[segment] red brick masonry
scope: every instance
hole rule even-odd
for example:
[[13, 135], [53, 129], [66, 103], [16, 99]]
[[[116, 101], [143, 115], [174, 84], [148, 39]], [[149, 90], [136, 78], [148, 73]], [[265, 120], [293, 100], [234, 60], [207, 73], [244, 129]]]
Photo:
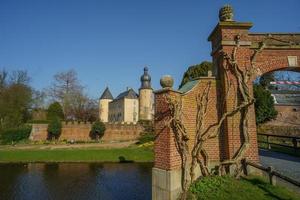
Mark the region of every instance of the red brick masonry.
[[[163, 89], [155, 92], [155, 132], [157, 136], [154, 149], [155, 155], [155, 162], [154, 167], [166, 170], [170, 170], [180, 168], [181, 160], [175, 145], [174, 135], [170, 129], [165, 127], [164, 121], [168, 118], [168, 107], [163, 95], [171, 95], [178, 96], [182, 99], [183, 105], [183, 120], [190, 136], [190, 142], [193, 142], [196, 126], [195, 121], [197, 109], [196, 108], [196, 95], [202, 93], [208, 81], [212, 81], [212, 87], [209, 96], [208, 115], [206, 116], [205, 127], [210, 126], [218, 121], [220, 113], [231, 110], [237, 103], [237, 82], [235, 77], [231, 74], [227, 77], [224, 71], [225, 62], [221, 52], [224, 52], [230, 55], [237, 42], [236, 38], [239, 38], [239, 45], [237, 53], [237, 63], [242, 70], [251, 67], [251, 60], [255, 52], [264, 43], [264, 49], [258, 53], [254, 64], [257, 68], [256, 75], [250, 78], [249, 87], [253, 87], [253, 81], [256, 77], [268, 72], [277, 70], [286, 69], [300, 71], [299, 63], [300, 57], [300, 33], [296, 34], [290, 33], [285, 34], [273, 33], [263, 33], [259, 34], [249, 33], [249, 29], [252, 27], [252, 23], [228, 22], [219, 22], [209, 37], [209, 39], [212, 43], [212, 55], [214, 67], [214, 77], [204, 78], [200, 78], [198, 84], [188, 92], [183, 94], [170, 89]], [[211, 161], [218, 162], [223, 160], [232, 158], [237, 152], [241, 145], [243, 139], [240, 129], [240, 113], [236, 113], [225, 121], [220, 136], [207, 142], [205, 148], [207, 151]], [[255, 162], [259, 162], [258, 155], [257, 136], [255, 118], [254, 106], [251, 106], [249, 112], [248, 130], [250, 142], [250, 147], [246, 154], [247, 158]], [[219, 108], [223, 103], [223, 96], [228, 77], [233, 84], [225, 103], [225, 108]]]
[[[106, 123], [106, 130], [104, 135], [102, 138], [103, 141], [118, 141], [135, 140], [139, 138], [140, 134], [143, 130], [143, 127], [137, 124], [110, 124]], [[61, 136], [60, 135], [59, 140], [68, 140], [83, 141], [87, 141], [91, 140], [90, 133], [91, 128], [91, 124], [63, 124]], [[32, 124], [32, 131], [30, 137], [31, 140], [35, 141], [42, 140], [46, 140], [48, 135], [47, 130], [48, 124]]]

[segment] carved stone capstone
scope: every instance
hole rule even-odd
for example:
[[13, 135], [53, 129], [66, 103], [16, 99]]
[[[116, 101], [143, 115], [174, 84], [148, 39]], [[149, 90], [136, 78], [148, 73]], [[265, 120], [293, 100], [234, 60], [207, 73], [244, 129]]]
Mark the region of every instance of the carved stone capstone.
[[219, 19], [221, 22], [228, 21], [234, 21], [233, 18], [234, 14], [233, 13], [233, 9], [230, 5], [226, 5], [222, 7], [219, 11]]
[[168, 75], [164, 75], [160, 80], [160, 84], [162, 87], [163, 88], [172, 88], [174, 83], [174, 78], [173, 80], [172, 76]]

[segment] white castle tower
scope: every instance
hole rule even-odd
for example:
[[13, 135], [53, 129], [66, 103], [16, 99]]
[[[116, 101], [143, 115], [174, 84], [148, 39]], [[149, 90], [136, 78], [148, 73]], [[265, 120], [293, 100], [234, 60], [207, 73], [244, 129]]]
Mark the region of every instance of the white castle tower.
[[109, 104], [113, 99], [113, 97], [108, 87], [107, 87], [101, 96], [99, 100], [99, 119], [103, 122], [108, 122], [109, 108]]
[[151, 86], [151, 77], [148, 73], [148, 69], [146, 66], [144, 69], [144, 73], [141, 77], [141, 87], [139, 90], [139, 120], [152, 120], [153, 118], [154, 111], [153, 108], [153, 90]]

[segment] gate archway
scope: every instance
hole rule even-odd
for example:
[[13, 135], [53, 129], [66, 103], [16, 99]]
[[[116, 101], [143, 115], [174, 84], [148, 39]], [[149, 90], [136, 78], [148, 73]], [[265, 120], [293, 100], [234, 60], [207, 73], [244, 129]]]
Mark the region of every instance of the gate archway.
[[[181, 118], [189, 138], [188, 142], [189, 146], [193, 143], [197, 126], [197, 103], [196, 99], [197, 95], [205, 93], [208, 83], [210, 86], [210, 92], [206, 95], [210, 102], [207, 105], [207, 112], [203, 123], [206, 128], [213, 126], [222, 118], [222, 114], [234, 109], [242, 99], [240, 79], [236, 75], [237, 71], [240, 75], [247, 79], [247, 88], [249, 88], [250, 97], [253, 97], [253, 81], [256, 77], [268, 72], [284, 69], [299, 71], [300, 67], [300, 33], [249, 33], [252, 23], [246, 22], [237, 22], [232, 19], [233, 14], [224, 9], [220, 11], [220, 20], [208, 38], [212, 45], [212, 50], [211, 54], [213, 62], [214, 68], [212, 76], [207, 77], [203, 77], [190, 81], [179, 90], [174, 90], [169, 86], [155, 92], [155, 132], [157, 136], [154, 147], [155, 157], [152, 179], [152, 199], [176, 199], [181, 189], [181, 169], [182, 160], [175, 141], [173, 129], [165, 125], [167, 120], [172, 118], [166, 97], [178, 98], [182, 103], [182, 110]], [[244, 156], [253, 162], [259, 162], [254, 106], [249, 104], [247, 125], [248, 139], [243, 134], [241, 117], [242, 113], [238, 111], [227, 117], [220, 128], [221, 134], [205, 143], [206, 152], [210, 159], [208, 165], [211, 169], [223, 161], [231, 159], [236, 156], [246, 139], [249, 144]], [[200, 175], [199, 169], [196, 175]], [[235, 65], [239, 68], [233, 69]], [[188, 157], [188, 161], [192, 160]]]

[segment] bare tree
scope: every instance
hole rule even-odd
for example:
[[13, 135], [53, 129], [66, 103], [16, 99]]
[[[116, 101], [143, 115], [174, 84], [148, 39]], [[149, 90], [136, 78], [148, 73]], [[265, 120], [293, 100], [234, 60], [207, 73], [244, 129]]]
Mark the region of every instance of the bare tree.
[[45, 102], [46, 96], [46, 92], [41, 90], [42, 91], [38, 90], [32, 90], [32, 109], [37, 110], [37, 109], [41, 109], [45, 108]]
[[4, 88], [5, 87], [7, 83], [7, 79], [8, 73], [7, 71], [3, 69], [4, 70], [0, 71], [0, 90]]
[[84, 87], [80, 83], [77, 77], [77, 73], [73, 70], [68, 71], [59, 73], [54, 76], [54, 82], [49, 89], [49, 93], [53, 100], [57, 101], [62, 105], [64, 113], [66, 120], [75, 120], [87, 122], [88, 121], [95, 121], [97, 117], [98, 108], [97, 102], [89, 98], [87, 94], [86, 95], [84, 91]]
[[60, 102], [63, 108], [65, 116], [67, 120], [71, 119], [75, 119], [75, 116], [73, 110], [72, 105], [74, 105], [77, 100], [76, 98], [83, 96], [83, 89], [84, 87], [80, 84], [78, 79], [77, 77], [77, 73], [73, 70], [69, 70], [69, 71], [57, 73], [54, 77], [54, 81], [52, 85], [48, 90], [49, 92], [50, 98], [51, 96], [54, 101], [56, 101]]
[[91, 121], [91, 122], [96, 120], [98, 111], [98, 106], [97, 101], [91, 99], [86, 95], [82, 93], [78, 93], [74, 96], [74, 100], [72, 101], [72, 105], [73, 113], [76, 119], [84, 122]]
[[20, 84], [27, 85], [30, 81], [30, 77], [28, 75], [27, 71], [23, 70], [15, 70], [14, 72], [13, 70], [11, 74], [10, 72], [10, 82], [13, 84]]

